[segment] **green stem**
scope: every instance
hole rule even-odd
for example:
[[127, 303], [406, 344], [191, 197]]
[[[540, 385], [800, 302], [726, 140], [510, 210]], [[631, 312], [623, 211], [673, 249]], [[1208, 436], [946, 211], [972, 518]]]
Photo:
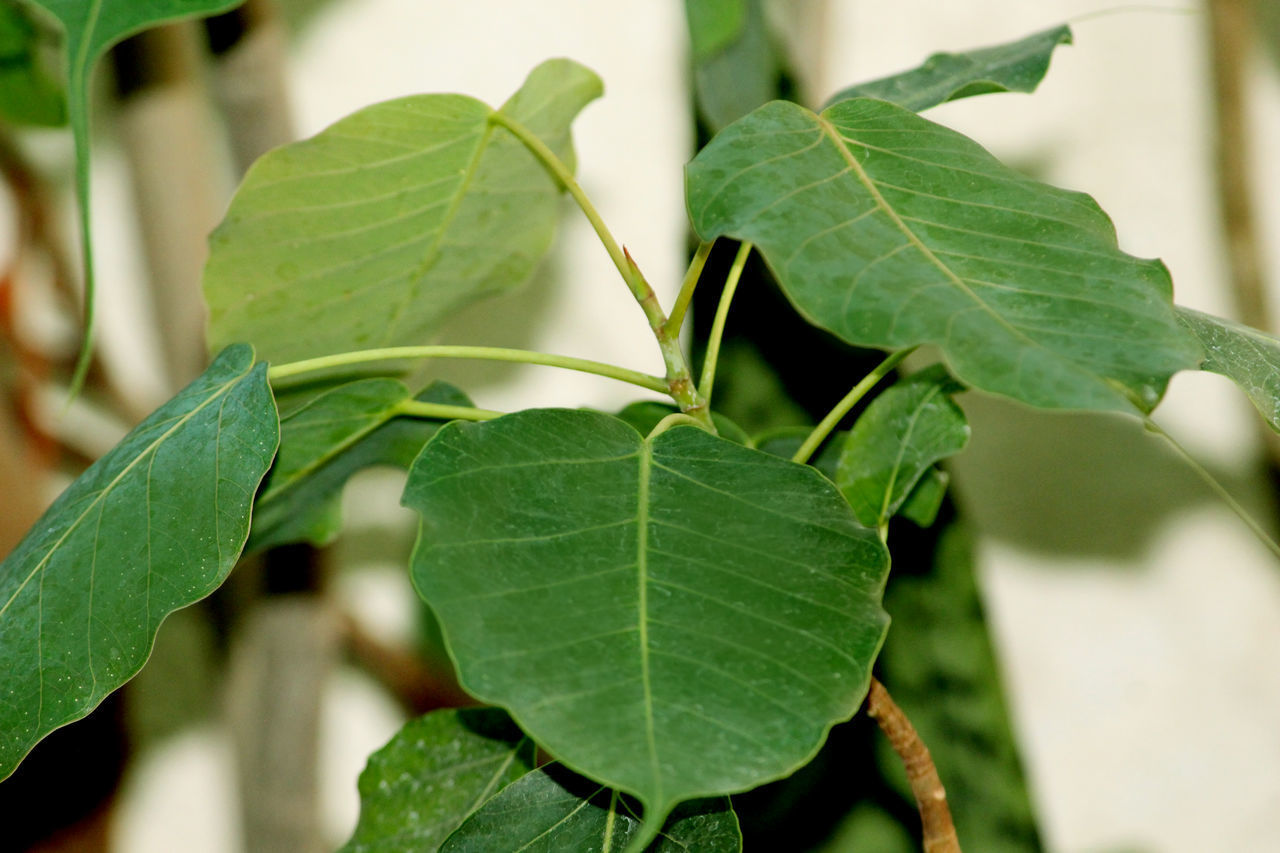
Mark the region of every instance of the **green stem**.
[[383, 348], [342, 353], [273, 366], [269, 368], [268, 377], [273, 382], [303, 374], [359, 364], [400, 359], [463, 358], [533, 364], [557, 367], [607, 377], [659, 392], [668, 392], [668, 384], [661, 378], [605, 363], [571, 357], [517, 349], [473, 346], [433, 345]]
[[723, 288], [708, 340], [706, 354], [698, 388], [704, 399], [709, 402], [712, 396], [714, 381], [723, 333], [726, 324], [728, 312], [748, 257], [753, 247], [750, 242], [742, 242], [739, 247]]
[[916, 348], [912, 347], [891, 354], [887, 357], [850, 390], [811, 432], [792, 457], [793, 462], [806, 463], [812, 455], [845, 415], [879, 382]]
[[698, 419], [709, 431], [715, 431], [705, 402], [694, 385], [686, 360], [677, 340], [666, 336], [667, 319], [651, 287], [627, 251], [618, 244], [566, 164], [536, 135], [517, 121], [499, 111], [490, 115], [490, 121], [505, 128], [518, 138], [568, 192], [582, 210], [646, 317], [662, 352], [667, 380], [663, 390], [670, 395], [683, 411]]
[[714, 242], [702, 242], [698, 247], [685, 275], [679, 292], [665, 325], [664, 334], [673, 339], [677, 339], [680, 333], [684, 318]]
[[1168, 433], [1148, 416], [1143, 418], [1146, 429], [1162, 437], [1182, 459], [1209, 487], [1244, 523], [1261, 543], [1265, 545], [1275, 556], [1280, 557], [1280, 546], [1271, 537], [1262, 526], [1198, 460]]
[[404, 416], [436, 419], [487, 420], [503, 416], [503, 412], [472, 407], [438, 404], [415, 400], [406, 400], [396, 406], [397, 413]]

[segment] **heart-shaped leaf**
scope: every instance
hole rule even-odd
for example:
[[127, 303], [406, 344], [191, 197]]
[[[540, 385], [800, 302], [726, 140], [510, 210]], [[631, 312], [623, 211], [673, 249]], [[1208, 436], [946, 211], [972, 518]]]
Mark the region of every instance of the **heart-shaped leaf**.
[[931, 343], [941, 347], [955, 375], [969, 385], [1044, 407], [1148, 412], [1158, 401], [1171, 373], [1199, 365], [1200, 346], [1174, 319], [1169, 274], [1161, 262], [1134, 258], [1120, 251], [1109, 219], [1088, 196], [1047, 186], [1007, 169], [971, 140], [892, 104], [862, 98], [840, 102], [818, 115], [793, 103], [768, 103], [720, 133], [688, 166], [686, 188], [693, 226], [704, 241], [727, 235], [756, 243], [790, 299], [808, 319], [856, 345], [895, 348]]
[[[533, 771], [495, 795], [466, 820], [441, 848], [441, 853], [488, 853], [501, 850], [553, 853], [564, 851], [597, 851], [601, 853], [620, 853], [642, 836], [643, 823], [620, 795], [555, 765]], [[645, 849], [650, 853], [740, 853], [743, 844], [736, 817], [726, 797], [685, 803], [675, 809], [656, 840]]]
[[826, 106], [857, 97], [878, 98], [917, 112], [945, 102], [982, 94], [1002, 92], [1033, 92], [1046, 74], [1053, 51], [1058, 45], [1072, 43], [1071, 29], [1064, 25], [1042, 31], [1012, 42], [960, 53], [935, 52], [917, 69], [854, 85], [839, 92], [828, 100]]
[[305, 541], [317, 545], [327, 545], [341, 530], [341, 495], [346, 482], [355, 472], [378, 464], [406, 469], [443, 421], [417, 417], [401, 417], [403, 405], [413, 400], [460, 406], [472, 405], [463, 393], [444, 383], [434, 383], [414, 399], [403, 382], [388, 378], [371, 378], [341, 385], [318, 396], [281, 417], [280, 451], [256, 499], [249, 548], [256, 549], [291, 542]]
[[278, 423], [264, 365], [255, 366], [251, 348], [241, 345], [225, 350], [200, 377], [141, 423], [66, 489], [0, 566], [0, 777], [8, 776], [31, 747], [51, 731], [86, 715], [108, 694], [136, 674], [149, 655], [158, 627], [167, 615], [208, 595], [222, 583], [240, 554], [249, 530], [251, 500], [277, 449]]
[[[490, 120], [494, 110], [477, 100], [459, 95], [420, 95], [366, 107], [312, 138], [271, 151], [251, 168], [212, 239], [203, 285], [210, 312], [210, 344], [244, 340], [255, 344], [264, 358], [278, 362], [361, 348], [418, 343], [449, 314], [480, 297], [516, 287], [529, 276], [550, 245], [557, 221], [560, 187], [519, 140]], [[573, 163], [569, 126], [576, 114], [602, 91], [597, 76], [569, 60], [551, 60], [537, 67], [501, 111], [526, 126], [568, 163]]]
[[1225, 376], [1233, 381], [1247, 394], [1263, 417], [1273, 429], [1280, 431], [1280, 339], [1256, 329], [1222, 318], [1185, 308], [1178, 307], [1179, 321], [1199, 339], [1206, 354], [1200, 369]]
[[676, 426], [647, 439], [615, 417], [588, 411], [528, 410], [482, 424], [453, 422], [439, 431], [412, 466], [403, 501], [423, 516], [412, 564], [413, 583], [439, 618], [462, 684], [480, 699], [507, 707], [522, 727], [559, 760], [603, 783], [638, 796], [651, 832], [680, 800], [744, 790], [791, 772], [814, 754], [832, 723], [851, 717], [866, 693], [870, 669], [888, 624], [879, 602], [889, 564], [876, 534], [859, 525], [835, 487], [814, 470], [743, 447], [689, 426]]
[[970, 431], [964, 415], [950, 395], [963, 389], [939, 366], [918, 373], [898, 382], [877, 397], [860, 416], [844, 442], [835, 481], [862, 523], [874, 527], [885, 525], [898, 511], [921, 478], [935, 463], [962, 450], [968, 442]]
[[534, 746], [503, 712], [498, 709], [441, 710], [409, 722], [383, 747], [372, 755], [360, 777], [361, 813], [353, 836], [340, 853], [430, 853], [437, 850], [465, 819], [498, 792], [529, 772], [534, 766]]

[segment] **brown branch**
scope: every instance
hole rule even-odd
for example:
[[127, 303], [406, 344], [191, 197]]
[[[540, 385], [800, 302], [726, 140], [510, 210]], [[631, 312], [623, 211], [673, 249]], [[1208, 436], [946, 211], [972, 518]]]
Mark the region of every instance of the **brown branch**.
[[879, 681], [872, 677], [866, 705], [868, 715], [875, 720], [903, 763], [921, 817], [923, 833], [923, 850], [927, 853], [962, 853], [946, 799], [945, 791], [929, 751], [906, 716]]

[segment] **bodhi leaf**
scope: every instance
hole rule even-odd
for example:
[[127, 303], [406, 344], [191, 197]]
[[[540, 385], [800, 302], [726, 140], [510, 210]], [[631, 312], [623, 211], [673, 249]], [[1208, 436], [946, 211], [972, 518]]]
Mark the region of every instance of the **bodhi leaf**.
[[769, 32], [762, 0], [686, 0], [686, 8], [693, 48], [693, 76], [695, 100], [701, 117], [712, 131], [717, 131], [755, 108], [777, 96], [779, 81], [779, 59]]
[[498, 709], [440, 710], [407, 723], [384, 747], [372, 754], [359, 780], [361, 810], [357, 828], [340, 853], [401, 853], [406, 850], [434, 852], [463, 821], [497, 792], [528, 773], [534, 766], [534, 744]]
[[161, 622], [168, 614], [208, 595], [222, 583], [240, 554], [249, 530], [251, 500], [277, 449], [278, 425], [264, 365], [255, 366], [251, 348], [241, 345], [225, 350], [200, 377], [141, 423], [66, 489], [0, 566], [0, 777], [8, 776], [27, 752], [50, 731], [85, 716], [108, 694], [136, 674], [146, 660]]
[[291, 542], [306, 541], [316, 545], [327, 545], [341, 530], [341, 495], [346, 482], [357, 471], [376, 465], [389, 465], [406, 469], [443, 421], [419, 417], [402, 417], [405, 404], [413, 400], [459, 406], [471, 406], [469, 398], [453, 387], [437, 381], [415, 398], [401, 381], [387, 378], [374, 378], [348, 383], [326, 392], [281, 417], [280, 452], [256, 500], [250, 550]]
[[27, 15], [27, 10], [18, 4], [0, 5], [0, 119], [17, 124], [55, 126], [64, 123], [66, 119], [63, 94], [58, 84], [47, 74], [40, 57], [39, 33]]
[[548, 751], [579, 772], [641, 799], [649, 834], [680, 800], [744, 790], [789, 773], [813, 756], [831, 724], [852, 716], [866, 692], [870, 669], [888, 624], [879, 604], [888, 558], [875, 533], [859, 525], [833, 485], [811, 468], [770, 457], [688, 426], [674, 426], [648, 440], [619, 419], [589, 411], [529, 410], [484, 423], [451, 423], [440, 430], [413, 465], [403, 501], [423, 517], [412, 561], [412, 582], [437, 615], [464, 688], [483, 700], [502, 705]]
[[[494, 110], [476, 99], [458, 95], [419, 95], [373, 105], [338, 122], [314, 137], [267, 153], [249, 171], [211, 241], [203, 288], [210, 308], [209, 336], [212, 344], [240, 340], [252, 341], [266, 359], [279, 362], [362, 348], [418, 343], [448, 315], [478, 298], [518, 286], [550, 247], [558, 216], [559, 185], [516, 137], [493, 121]], [[537, 67], [500, 112], [526, 126], [572, 167], [569, 124], [579, 111], [601, 93], [601, 82], [591, 71], [569, 60], [551, 60]]]
[[[501, 850], [550, 853], [566, 851], [598, 851], [602, 853], [620, 853], [641, 836], [643, 824], [625, 798], [610, 790], [554, 765], [530, 773], [495, 795], [466, 820], [441, 848], [441, 853], [490, 853]], [[726, 797], [685, 803], [675, 809], [657, 839], [645, 849], [650, 853], [739, 853], [743, 845], [737, 819]]]
[[877, 397], [855, 423], [844, 443], [835, 481], [861, 523], [873, 527], [883, 526], [896, 514], [921, 478], [935, 463], [962, 450], [968, 442], [970, 431], [964, 415], [950, 395], [963, 389], [939, 366], [918, 373], [898, 382]]
[[1118, 250], [1113, 224], [1090, 197], [1044, 185], [1008, 169], [970, 139], [884, 101], [859, 98], [838, 103], [819, 115], [792, 103], [771, 102], [721, 132], [687, 167], [687, 199], [694, 227], [703, 241], [726, 235], [756, 243], [792, 303], [810, 321], [857, 345], [896, 349], [931, 342], [942, 349], [953, 373], [966, 384], [1042, 407], [1148, 412], [1158, 401], [1172, 372], [1198, 366], [1201, 348], [1173, 317], [1169, 273], [1159, 261], [1137, 259]]
[[1263, 417], [1273, 429], [1280, 431], [1280, 339], [1245, 325], [1190, 309], [1178, 307], [1178, 320], [1197, 337], [1207, 353], [1200, 369], [1222, 375], [1232, 380], [1247, 394]]
[[1053, 51], [1058, 45], [1072, 43], [1071, 29], [1065, 25], [1042, 31], [1010, 43], [959, 53], [934, 53], [918, 68], [846, 88], [830, 98], [826, 106], [845, 100], [860, 97], [878, 98], [917, 112], [945, 102], [983, 94], [1001, 92], [1033, 92], [1046, 74]]

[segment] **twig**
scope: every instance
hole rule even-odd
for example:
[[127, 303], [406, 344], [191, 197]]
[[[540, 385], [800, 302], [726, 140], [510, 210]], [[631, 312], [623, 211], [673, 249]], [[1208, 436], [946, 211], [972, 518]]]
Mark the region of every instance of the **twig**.
[[866, 705], [868, 715], [876, 721], [902, 762], [921, 817], [924, 853], [962, 853], [946, 799], [945, 791], [929, 751], [906, 716], [879, 681], [872, 677]]

